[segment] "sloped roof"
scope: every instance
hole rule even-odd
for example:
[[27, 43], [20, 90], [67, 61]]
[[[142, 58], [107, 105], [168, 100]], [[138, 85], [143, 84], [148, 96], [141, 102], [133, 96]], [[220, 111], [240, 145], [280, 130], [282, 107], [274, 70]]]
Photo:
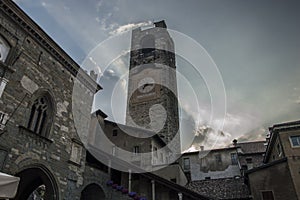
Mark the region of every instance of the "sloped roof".
[[210, 197], [216, 199], [250, 199], [249, 196], [250, 194], [247, 186], [244, 182], [244, 178], [225, 178], [223, 179], [215, 179], [205, 180], [193, 181], [189, 183], [186, 187], [189, 189], [194, 191], [202, 195]]
[[258, 153], [262, 153], [266, 151], [266, 144], [265, 146], [266, 141], [254, 141], [256, 142], [251, 142], [237, 143], [236, 146], [241, 148], [242, 152], [242, 153], [247, 154]]

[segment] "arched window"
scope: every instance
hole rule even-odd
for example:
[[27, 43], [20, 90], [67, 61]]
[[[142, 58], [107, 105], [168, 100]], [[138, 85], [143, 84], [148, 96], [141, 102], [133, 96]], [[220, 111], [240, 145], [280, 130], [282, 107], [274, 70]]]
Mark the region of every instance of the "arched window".
[[142, 53], [145, 54], [151, 53], [155, 48], [155, 39], [153, 35], [146, 35], [146, 36], [142, 38], [141, 43], [142, 49]]
[[6, 40], [0, 35], [0, 61], [5, 62], [6, 59], [10, 50], [10, 47]]
[[45, 95], [38, 97], [34, 102], [31, 108], [30, 116], [28, 124], [28, 129], [42, 136], [47, 137], [51, 127], [52, 119], [53, 107], [52, 107], [50, 95]]

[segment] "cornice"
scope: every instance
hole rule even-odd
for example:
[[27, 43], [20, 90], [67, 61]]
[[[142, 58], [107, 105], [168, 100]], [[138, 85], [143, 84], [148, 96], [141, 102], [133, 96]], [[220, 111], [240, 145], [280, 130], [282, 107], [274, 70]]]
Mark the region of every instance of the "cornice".
[[49, 54], [59, 61], [64, 67], [66, 69], [82, 83], [90, 90], [94, 93], [102, 89], [100, 85], [95, 82], [88, 74], [84, 72], [76, 62], [52, 39], [22, 10], [11, 0], [0, 0], [0, 10], [8, 16], [21, 28], [37, 42], [45, 49], [47, 50]]

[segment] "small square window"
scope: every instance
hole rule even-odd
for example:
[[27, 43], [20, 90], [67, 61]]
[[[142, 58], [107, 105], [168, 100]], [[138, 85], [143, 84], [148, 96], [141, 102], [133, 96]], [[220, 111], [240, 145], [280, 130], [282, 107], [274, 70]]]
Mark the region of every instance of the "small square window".
[[248, 168], [248, 166], [247, 165], [243, 165], [241, 166], [242, 170], [247, 170]]
[[290, 136], [290, 140], [292, 145], [292, 147], [300, 147], [300, 136]]
[[274, 200], [273, 192], [271, 191], [262, 191], [262, 199], [265, 200]]
[[231, 159], [232, 165], [237, 165], [238, 163], [237, 154], [235, 153], [231, 153]]
[[136, 154], [140, 153], [140, 147], [138, 146], [134, 146], [133, 151], [134, 154]]
[[184, 170], [190, 170], [190, 159], [188, 158], [184, 158], [184, 161], [183, 166]]
[[247, 163], [250, 164], [252, 163], [252, 158], [251, 157], [247, 157], [246, 160]]
[[118, 135], [118, 130], [116, 129], [114, 131], [113, 129], [113, 134], [111, 135], [116, 136]]
[[216, 154], [215, 157], [215, 159], [217, 163], [221, 163], [222, 162], [221, 155], [220, 154]]
[[158, 148], [156, 147], [154, 147], [154, 151], [153, 152], [155, 157], [158, 157]]

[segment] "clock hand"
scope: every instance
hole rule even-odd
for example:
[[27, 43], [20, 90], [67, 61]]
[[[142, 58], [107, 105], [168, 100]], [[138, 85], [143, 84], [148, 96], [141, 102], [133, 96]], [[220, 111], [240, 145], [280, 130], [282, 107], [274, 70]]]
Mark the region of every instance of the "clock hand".
[[143, 89], [144, 89], [148, 86], [151, 85], [147, 83], [143, 85]]

